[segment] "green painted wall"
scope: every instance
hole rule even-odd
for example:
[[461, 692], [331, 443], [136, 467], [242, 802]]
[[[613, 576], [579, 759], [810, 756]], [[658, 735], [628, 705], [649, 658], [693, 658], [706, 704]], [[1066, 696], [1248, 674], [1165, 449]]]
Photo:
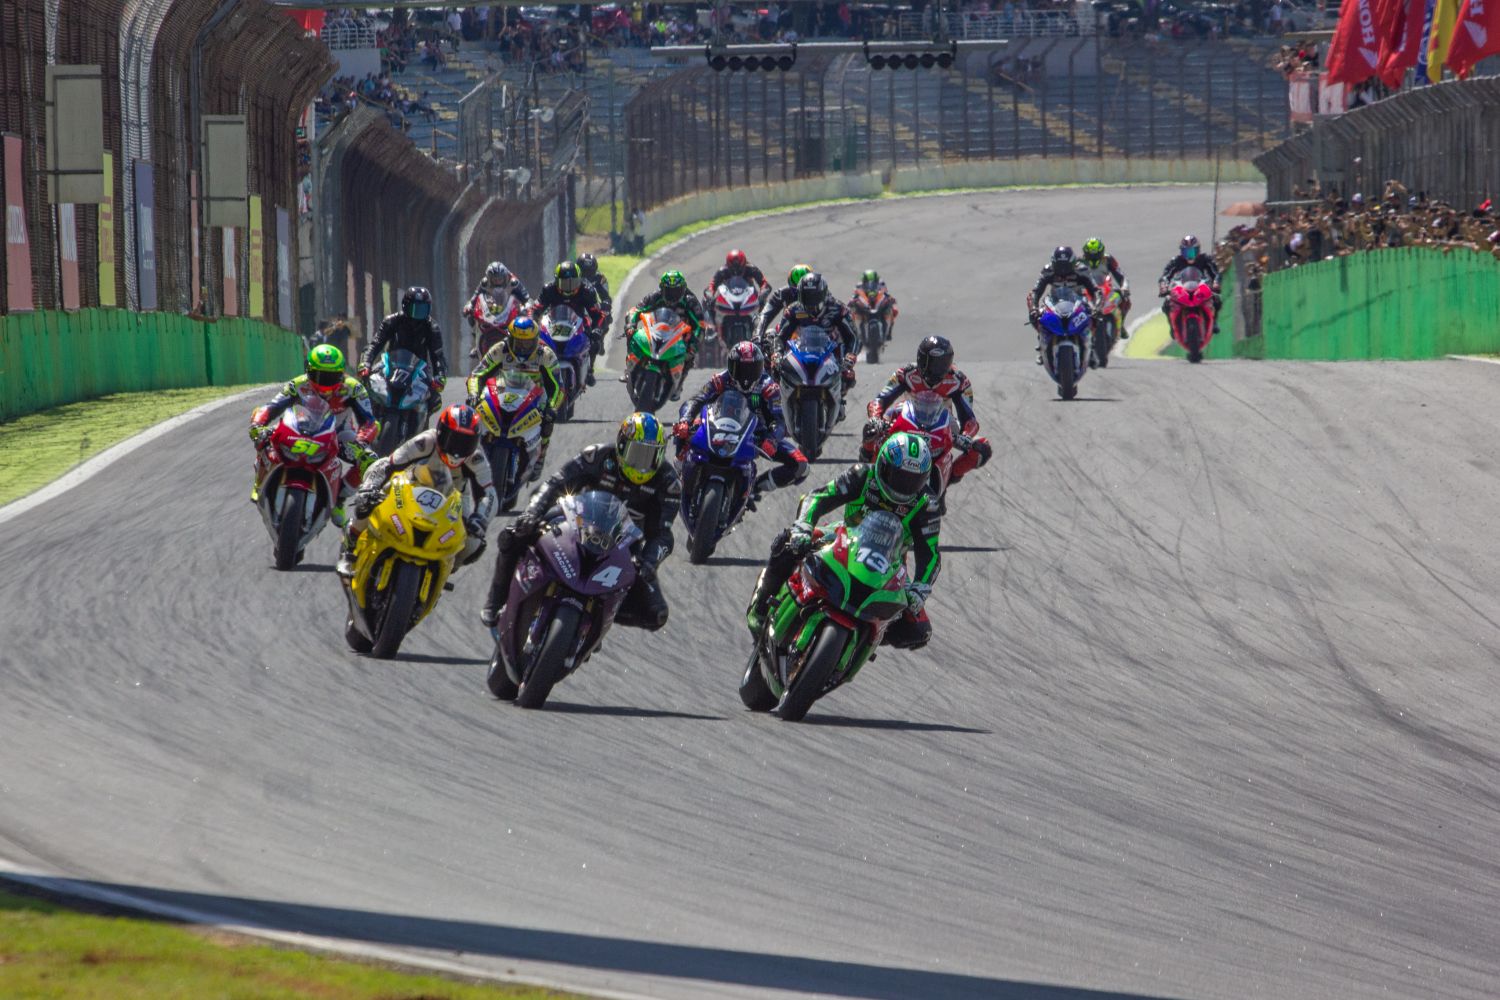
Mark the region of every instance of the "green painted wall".
[[8, 420], [25, 413], [112, 393], [211, 385], [229, 385], [283, 380], [300, 371], [304, 345], [298, 334], [268, 323], [240, 318], [205, 321], [168, 313], [138, 313], [117, 309], [91, 309], [79, 311], [0, 314], [0, 420]]

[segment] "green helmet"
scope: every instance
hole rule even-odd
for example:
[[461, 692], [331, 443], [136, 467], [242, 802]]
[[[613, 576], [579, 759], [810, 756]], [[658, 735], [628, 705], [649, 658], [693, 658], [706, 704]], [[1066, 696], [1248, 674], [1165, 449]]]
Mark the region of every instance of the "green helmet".
[[1096, 237], [1088, 239], [1083, 245], [1082, 250], [1084, 259], [1092, 264], [1097, 264], [1103, 257], [1105, 253], [1105, 247], [1101, 240]]
[[872, 269], [866, 269], [861, 276], [861, 282], [865, 287], [872, 288], [879, 284], [880, 280], [877, 270]]
[[660, 290], [667, 302], [673, 304], [681, 302], [687, 291], [687, 281], [680, 270], [672, 270], [664, 273], [660, 280]]
[[342, 385], [344, 377], [344, 355], [338, 348], [328, 344], [322, 344], [313, 348], [306, 357], [306, 373], [309, 380], [320, 391], [330, 391]]
[[911, 504], [922, 492], [928, 483], [931, 466], [931, 454], [926, 440], [923, 436], [902, 431], [891, 435], [880, 447], [877, 453], [872, 475], [881, 494], [890, 502], [900, 505]]
[[812, 268], [808, 265], [802, 264], [798, 264], [791, 269], [788, 276], [788, 285], [795, 289], [799, 287], [803, 277], [812, 272]]
[[581, 286], [581, 277], [577, 265], [571, 261], [562, 261], [556, 267], [554, 273], [558, 289], [561, 294], [568, 296], [575, 294]]

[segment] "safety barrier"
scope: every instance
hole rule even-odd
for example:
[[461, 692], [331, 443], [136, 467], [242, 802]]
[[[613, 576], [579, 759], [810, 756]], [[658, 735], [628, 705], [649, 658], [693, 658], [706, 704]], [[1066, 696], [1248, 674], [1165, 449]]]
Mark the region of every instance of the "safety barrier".
[[142, 313], [116, 309], [87, 309], [76, 312], [47, 311], [0, 315], [0, 422], [34, 411], [112, 393], [213, 385], [230, 385], [281, 380], [299, 371], [304, 345], [299, 335], [270, 323], [229, 317], [213, 321], [169, 313]]

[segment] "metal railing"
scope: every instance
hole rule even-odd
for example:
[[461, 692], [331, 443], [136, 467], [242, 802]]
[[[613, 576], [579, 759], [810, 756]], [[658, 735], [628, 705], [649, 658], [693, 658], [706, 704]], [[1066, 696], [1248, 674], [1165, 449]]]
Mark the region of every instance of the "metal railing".
[[[1043, 38], [1091, 35], [1097, 33], [1097, 20], [1090, 7], [1082, 6], [1076, 10], [1020, 10], [1010, 13], [996, 11], [949, 13], [944, 16], [944, 25], [947, 35], [952, 38], [987, 40], [1014, 38]], [[897, 18], [897, 37], [903, 41], [932, 38], [935, 18], [930, 12], [904, 12]]]
[[327, 21], [318, 36], [328, 48], [334, 51], [377, 48], [379, 44], [377, 31], [372, 21]]

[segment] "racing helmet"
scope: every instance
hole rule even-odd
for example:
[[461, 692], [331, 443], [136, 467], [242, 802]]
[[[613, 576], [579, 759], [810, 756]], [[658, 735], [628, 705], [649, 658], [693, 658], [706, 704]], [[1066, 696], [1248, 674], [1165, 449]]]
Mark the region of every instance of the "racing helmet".
[[306, 364], [306, 373], [308, 380], [319, 393], [326, 395], [331, 394], [344, 384], [344, 355], [338, 348], [328, 344], [315, 346], [307, 355]]
[[637, 412], [625, 417], [619, 428], [616, 444], [616, 456], [625, 479], [640, 486], [652, 479], [663, 461], [667, 444], [667, 431], [652, 413]]
[[1053, 252], [1051, 259], [1051, 270], [1054, 275], [1061, 276], [1072, 274], [1076, 269], [1077, 259], [1072, 247], [1063, 245], [1056, 248]]
[[812, 272], [812, 268], [808, 265], [802, 264], [798, 264], [791, 269], [788, 275], [788, 286], [793, 289], [798, 288], [803, 277]]
[[576, 261], [580, 273], [584, 279], [591, 280], [598, 275], [598, 265], [596, 257], [590, 253], [584, 253], [579, 256]]
[[748, 394], [757, 386], [765, 371], [765, 356], [759, 345], [749, 340], [740, 342], [730, 349], [726, 365], [726, 370], [731, 380], [744, 392]]
[[873, 269], [867, 269], [862, 273], [861, 280], [862, 287], [869, 291], [875, 290], [881, 281], [878, 272]]
[[497, 260], [490, 263], [486, 268], [483, 280], [486, 288], [493, 290], [508, 290], [512, 283], [513, 276], [509, 269], [501, 262]]
[[821, 274], [814, 272], [810, 272], [803, 277], [798, 285], [798, 301], [809, 313], [816, 315], [821, 312], [827, 297], [827, 285]]
[[558, 290], [563, 296], [571, 296], [577, 293], [581, 286], [582, 282], [578, 267], [573, 261], [562, 261], [555, 267], [555, 277]]
[[1180, 254], [1185, 261], [1192, 262], [1196, 260], [1200, 250], [1200, 244], [1198, 238], [1194, 235], [1189, 234], [1183, 237], [1180, 243], [1179, 250]]
[[675, 306], [682, 301], [687, 291], [687, 281], [680, 270], [672, 270], [664, 273], [661, 278], [659, 284], [660, 290], [666, 302]]
[[951, 342], [945, 337], [938, 335], [931, 335], [921, 340], [916, 353], [916, 363], [919, 373], [928, 386], [934, 386], [951, 372], [955, 353]]
[[1105, 247], [1102, 241], [1096, 237], [1088, 239], [1083, 245], [1082, 250], [1083, 259], [1091, 266], [1097, 266], [1102, 263], [1105, 253]]
[[401, 300], [401, 308], [402, 314], [409, 318], [419, 321], [425, 321], [430, 318], [432, 309], [432, 296], [428, 289], [418, 286], [412, 286], [407, 289]]
[[438, 419], [436, 431], [438, 456], [443, 463], [450, 468], [456, 469], [474, 454], [478, 446], [480, 421], [474, 410], [467, 405], [455, 403], [445, 408]]
[[725, 263], [726, 268], [730, 269], [733, 273], [742, 273], [748, 265], [747, 256], [742, 250], [735, 249], [730, 251], [726, 256]]
[[521, 358], [529, 358], [536, 350], [540, 342], [538, 325], [531, 317], [522, 315], [513, 320], [508, 328], [509, 341], [511, 352]]
[[876, 456], [873, 476], [879, 492], [890, 502], [900, 505], [910, 504], [919, 496], [928, 484], [931, 467], [931, 454], [926, 439], [921, 435], [902, 431], [892, 435], [880, 446]]

